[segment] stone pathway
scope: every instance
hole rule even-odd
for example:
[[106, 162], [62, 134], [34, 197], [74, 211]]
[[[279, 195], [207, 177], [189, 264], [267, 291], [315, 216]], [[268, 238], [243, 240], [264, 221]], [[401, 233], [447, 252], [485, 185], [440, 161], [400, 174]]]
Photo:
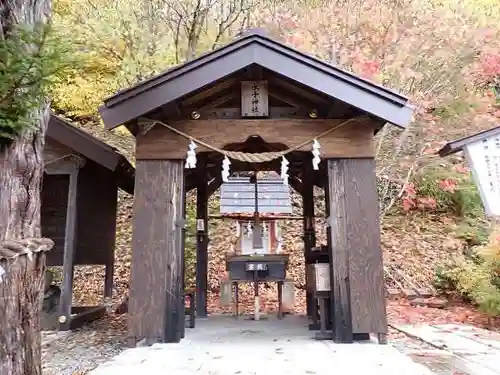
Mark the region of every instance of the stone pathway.
[[500, 334], [468, 325], [443, 324], [441, 325], [423, 325], [419, 326], [407, 325], [394, 325], [395, 328], [420, 341], [429, 344], [428, 349], [416, 348], [403, 341], [400, 345], [396, 345], [400, 351], [410, 356], [415, 362], [423, 363], [439, 375], [500, 375]]
[[390, 345], [379, 345], [374, 342], [358, 343], [350, 345], [335, 344], [330, 341], [316, 341], [311, 339], [312, 332], [307, 330], [307, 321], [304, 317], [289, 316], [282, 320], [270, 319], [256, 322], [241, 318], [237, 320], [230, 317], [211, 317], [207, 319], [198, 319], [196, 329], [186, 329], [186, 338], [179, 344], [157, 344], [150, 347], [127, 349], [110, 361], [90, 372], [91, 375], [164, 374], [251, 375], [277, 374], [284, 375], [299, 375], [309, 374], [323, 375], [335, 373], [400, 375], [403, 368], [405, 375], [430, 375], [434, 373], [423, 365], [413, 362], [411, 358]]

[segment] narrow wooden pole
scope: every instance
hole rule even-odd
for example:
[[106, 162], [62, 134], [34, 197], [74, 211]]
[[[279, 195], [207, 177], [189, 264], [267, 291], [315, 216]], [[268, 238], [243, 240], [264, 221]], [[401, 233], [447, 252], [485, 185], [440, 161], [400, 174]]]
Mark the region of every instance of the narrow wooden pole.
[[342, 159], [327, 159], [327, 187], [325, 196], [328, 196], [329, 217], [328, 221], [330, 229], [328, 234], [329, 239], [331, 294], [331, 299], [332, 309], [331, 309], [334, 337], [335, 341], [341, 343], [353, 343], [353, 333], [351, 311], [350, 284], [349, 271], [349, 250], [348, 235], [346, 191], [346, 160]]
[[[113, 240], [112, 245], [113, 243], [112, 249], [109, 250], [105, 267], [104, 298], [112, 298], [113, 284], [114, 269], [116, 238], [116, 219], [112, 222], [114, 222], [113, 228], [108, 229], [112, 232]], [[115, 188], [113, 194], [113, 209], [116, 214], [117, 212], [118, 188]]]
[[[312, 249], [316, 244], [315, 227], [314, 219], [315, 215], [314, 204], [314, 190], [313, 179], [312, 158], [307, 156], [302, 167], [303, 191], [303, 230], [304, 252], [304, 256], [306, 260], [306, 270], [307, 268], [307, 259], [309, 259]], [[317, 323], [317, 305], [311, 292], [306, 292], [306, 297], [307, 315], [313, 318], [313, 324]], [[308, 278], [308, 274], [306, 271], [306, 285], [309, 285]]]
[[68, 197], [66, 215], [65, 237], [64, 246], [63, 275], [59, 312], [59, 330], [69, 330], [71, 322], [72, 292], [73, 286], [74, 261], [77, 239], [76, 227], [77, 221], [77, 197], [78, 175], [78, 168], [69, 174]]
[[196, 313], [198, 317], [206, 317], [208, 312], [207, 309], [208, 270], [208, 193], [207, 176], [205, 166], [203, 162], [198, 165], [199, 171], [197, 177], [197, 183], [196, 214], [197, 222], [196, 263]]

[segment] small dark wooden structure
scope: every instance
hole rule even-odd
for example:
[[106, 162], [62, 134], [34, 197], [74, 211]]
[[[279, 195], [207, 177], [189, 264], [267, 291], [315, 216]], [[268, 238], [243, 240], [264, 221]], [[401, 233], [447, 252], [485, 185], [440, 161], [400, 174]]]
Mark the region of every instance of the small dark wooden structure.
[[42, 189], [41, 210], [42, 233], [44, 237], [51, 238], [55, 243], [54, 249], [47, 255], [47, 266], [63, 266], [63, 281], [59, 307], [59, 329], [64, 330], [75, 328], [87, 321], [98, 318], [104, 314], [105, 310], [103, 306], [84, 306], [72, 307], [73, 269], [75, 265], [106, 265], [104, 295], [110, 298], [112, 291], [117, 205], [117, 193], [119, 188], [132, 195], [134, 188], [134, 169], [126, 159], [112, 147], [76, 127], [59, 117], [52, 115], [48, 126], [44, 151], [45, 172]]
[[[184, 335], [183, 296], [183, 219], [185, 192], [197, 188], [197, 217], [198, 221], [197, 272], [198, 310], [206, 311], [207, 235], [207, 198], [221, 185], [221, 165], [231, 151], [231, 171], [280, 170], [280, 151], [287, 151], [289, 184], [303, 196], [304, 247], [306, 259], [315, 245], [313, 185], [325, 189], [329, 231], [328, 253], [330, 261], [332, 338], [338, 342], [352, 342], [354, 333], [377, 333], [383, 342], [387, 328], [375, 169], [374, 134], [388, 122], [402, 128], [410, 123], [413, 110], [405, 97], [291, 48], [268, 37], [259, 30], [250, 30], [225, 46], [118, 93], [105, 101], [100, 113], [108, 130], [124, 124], [136, 137], [136, 154], [137, 162], [129, 319], [130, 342], [141, 338], [177, 343]], [[190, 143], [190, 138], [196, 141], [198, 162], [195, 169], [185, 169], [186, 152]], [[321, 145], [321, 165], [314, 171], [311, 145], [317, 137]], [[275, 159], [257, 163], [254, 156], [277, 151]], [[253, 156], [245, 163], [236, 151]]]

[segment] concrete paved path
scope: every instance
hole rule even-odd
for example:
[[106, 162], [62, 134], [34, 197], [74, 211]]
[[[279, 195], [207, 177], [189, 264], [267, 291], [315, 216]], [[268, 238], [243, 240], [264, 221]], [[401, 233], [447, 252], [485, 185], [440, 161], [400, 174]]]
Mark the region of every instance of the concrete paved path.
[[409, 345], [404, 345], [399, 349], [410, 356], [417, 362], [423, 363], [439, 375], [500, 375], [500, 334], [468, 325], [443, 324], [439, 325], [395, 325], [397, 329], [430, 345], [431, 350], [410, 349]]
[[348, 345], [335, 344], [330, 341], [316, 341], [312, 339], [312, 333], [307, 328], [307, 321], [304, 317], [288, 316], [280, 321], [273, 318], [256, 322], [241, 317], [237, 320], [231, 317], [220, 317], [197, 319], [196, 329], [186, 329], [186, 338], [179, 344], [157, 344], [150, 347], [140, 347], [126, 350], [109, 362], [92, 371], [89, 375], [155, 375], [166, 374], [179, 375], [196, 374], [219, 375], [297, 375], [314, 374], [318, 375], [345, 374], [424, 375], [434, 374], [427, 367], [413, 362], [411, 358], [389, 345], [378, 345], [375, 341]]

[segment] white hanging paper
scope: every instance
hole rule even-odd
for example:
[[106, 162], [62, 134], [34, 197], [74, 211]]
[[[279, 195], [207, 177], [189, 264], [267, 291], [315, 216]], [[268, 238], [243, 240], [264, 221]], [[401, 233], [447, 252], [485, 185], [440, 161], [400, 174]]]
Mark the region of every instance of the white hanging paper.
[[269, 233], [268, 227], [266, 223], [263, 223], [262, 226], [262, 234], [263, 238], [267, 238]]
[[1, 265], [0, 267], [0, 283], [3, 282], [4, 274], [5, 276], [6, 272], [5, 270]]
[[187, 152], [187, 154], [185, 166], [186, 169], [192, 169], [196, 167], [196, 163], [197, 161], [195, 149], [197, 148], [197, 145], [191, 140], [190, 144], [189, 145], [189, 149]]
[[252, 237], [252, 226], [251, 222], [247, 222], [247, 237], [250, 238]]
[[321, 147], [319, 143], [316, 139], [314, 139], [312, 147], [312, 152], [313, 156], [312, 163], [314, 171], [319, 169], [319, 164], [321, 160], [320, 157], [320, 147]]
[[229, 168], [231, 163], [227, 156], [225, 156], [222, 163], [222, 172], [221, 174], [223, 183], [224, 182], [228, 182], [228, 178], [230, 174]]
[[236, 236], [239, 237], [240, 237], [240, 224], [237, 220], [236, 225]]
[[281, 162], [281, 179], [283, 180], [283, 184], [286, 185], [288, 185], [288, 178], [289, 180], [288, 172], [288, 167], [289, 163], [287, 159], [283, 156]]

